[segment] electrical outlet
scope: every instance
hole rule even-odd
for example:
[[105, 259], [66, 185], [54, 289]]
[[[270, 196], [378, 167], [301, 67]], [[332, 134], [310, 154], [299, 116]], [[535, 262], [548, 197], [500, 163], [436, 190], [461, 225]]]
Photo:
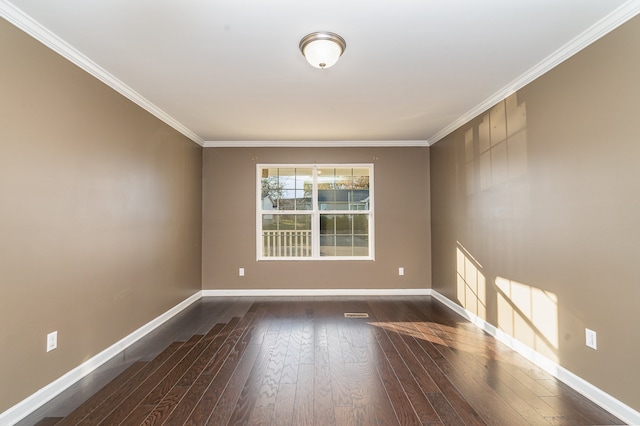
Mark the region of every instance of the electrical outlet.
[[597, 336], [595, 331], [589, 329], [585, 329], [586, 342], [586, 346], [597, 350]]
[[404, 272], [404, 267], [400, 267], [399, 266], [398, 271], [399, 276], [403, 276], [405, 271]]
[[243, 268], [239, 268], [239, 276], [244, 276], [245, 274], [245, 269]]
[[57, 348], [57, 331], [56, 331], [49, 333], [47, 336], [47, 352], [49, 352]]

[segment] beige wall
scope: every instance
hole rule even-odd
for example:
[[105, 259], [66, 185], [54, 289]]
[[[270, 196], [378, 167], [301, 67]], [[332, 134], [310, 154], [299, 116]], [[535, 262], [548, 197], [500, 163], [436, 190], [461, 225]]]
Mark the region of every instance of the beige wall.
[[[203, 232], [203, 289], [367, 289], [430, 288], [429, 171], [429, 148], [207, 148], [204, 153]], [[375, 261], [256, 261], [256, 163], [266, 164], [365, 163], [374, 163], [375, 197]], [[244, 266], [247, 275], [239, 278], [237, 270]], [[405, 267], [405, 276], [398, 276], [398, 267]]]
[[[431, 147], [433, 287], [606, 392], [638, 410], [640, 406], [639, 326], [637, 310], [640, 303], [640, 289], [637, 268], [640, 251], [640, 151], [638, 119], [640, 110], [640, 55], [640, 21], [637, 17]], [[585, 347], [585, 327], [598, 332], [598, 351]]]
[[[0, 22], [0, 264], [0, 412], [4, 411], [201, 289], [201, 172], [202, 148], [1, 19]], [[59, 349], [45, 353], [46, 334], [58, 330]]]

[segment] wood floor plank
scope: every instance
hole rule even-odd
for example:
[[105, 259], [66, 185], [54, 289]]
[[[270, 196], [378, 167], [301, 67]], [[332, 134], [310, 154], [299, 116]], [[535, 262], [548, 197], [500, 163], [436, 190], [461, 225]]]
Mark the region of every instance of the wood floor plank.
[[101, 422], [123, 401], [144, 381], [150, 376], [170, 358], [185, 342], [173, 342], [156, 357], [139, 370], [133, 377], [111, 394], [99, 405], [89, 413], [80, 421], [75, 424], [86, 426], [94, 426]]
[[465, 425], [464, 421], [461, 418], [453, 407], [444, 395], [443, 393], [438, 392], [434, 392], [426, 395], [431, 404], [437, 412], [442, 424], [449, 425]]
[[[433, 350], [431, 339], [425, 335], [421, 333], [419, 328], [414, 324], [410, 324], [418, 334], [411, 338], [416, 343], [411, 345], [414, 355], [433, 380], [444, 397], [464, 423], [468, 425], [481, 425], [485, 424], [476, 411], [459, 391], [440, 367], [437, 361], [444, 363], [447, 362], [439, 352]], [[429, 348], [428, 352], [425, 348]]]
[[113, 395], [118, 389], [130, 380], [144, 367], [148, 364], [147, 362], [139, 361], [134, 363], [123, 372], [97, 392], [76, 409], [57, 423], [59, 426], [67, 426], [74, 425], [80, 421]]
[[268, 331], [265, 336], [263, 342], [260, 346], [260, 352], [256, 360], [252, 365], [240, 366], [234, 374], [235, 379], [228, 384], [220, 399], [212, 416], [209, 421], [209, 424], [219, 425], [219, 424], [242, 425], [248, 424], [250, 417], [258, 399], [259, 399], [269, 359], [276, 344], [279, 333], [277, 329]]
[[300, 362], [302, 339], [302, 323], [299, 319], [295, 318], [292, 321], [292, 326], [289, 335], [289, 343], [287, 347], [287, 350], [283, 364], [283, 368], [280, 380], [280, 384], [294, 384], [297, 382], [298, 370]]
[[[530, 377], [521, 375], [517, 378], [511, 374], [510, 363], [501, 361], [502, 358], [496, 359], [497, 355], [493, 344], [489, 343], [490, 338], [484, 334], [474, 333], [474, 339], [469, 338], [469, 332], [458, 333], [454, 330], [448, 329], [445, 335], [449, 335], [450, 339], [447, 343], [448, 349], [442, 349], [461, 362], [456, 367], [464, 374], [482, 375], [481, 380], [493, 383], [492, 389], [511, 407], [513, 407], [528, 423], [547, 424], [546, 418], [558, 416], [558, 413], [531, 391], [529, 387], [536, 384]], [[461, 345], [460, 341], [467, 341], [468, 345]], [[524, 379], [526, 385], [520, 381]], [[458, 336], [452, 338], [451, 335]]]
[[313, 414], [314, 416], [314, 406], [313, 402], [314, 394], [314, 376], [315, 376], [313, 364], [305, 363], [299, 365], [298, 378], [294, 402], [293, 413], [293, 425], [311, 425], [315, 424]]
[[550, 405], [563, 414], [567, 418], [575, 419], [576, 424], [618, 425], [623, 423], [614, 416], [586, 399], [567, 387], [560, 396], [552, 397], [543, 397], [546, 403]]
[[[174, 408], [165, 421], [166, 425], [181, 425], [185, 422], [208, 387], [211, 381], [211, 376], [200, 377], [202, 372], [210, 363], [222, 364], [235, 343], [230, 343], [226, 340], [239, 336], [238, 331], [232, 334], [237, 328], [244, 331], [243, 327], [240, 323], [240, 318], [234, 317], [221, 327], [218, 332], [209, 345], [202, 353], [198, 359], [178, 382], [177, 386], [183, 386], [188, 388], [187, 392], [181, 401], [179, 405]], [[244, 319], [252, 318], [251, 315], [247, 315]]]
[[[528, 423], [539, 424], [547, 424], [545, 417], [554, 416], [558, 414], [547, 404], [530, 391], [517, 379], [510, 374], [509, 369], [504, 368], [505, 364], [495, 359], [492, 345], [488, 343], [489, 337], [484, 334], [473, 332], [471, 337], [464, 331], [460, 333], [450, 329], [446, 335], [450, 333], [458, 336], [447, 343], [448, 349], [442, 349], [448, 352], [459, 361], [456, 366], [464, 374], [483, 375], [483, 381], [490, 381], [494, 383], [492, 387], [509, 406], [514, 408]], [[415, 311], [408, 311], [407, 318], [414, 324], [420, 324], [419, 318]], [[460, 341], [468, 342], [468, 345], [459, 345]], [[464, 338], [459, 337], [464, 334]]]
[[333, 403], [334, 407], [352, 407], [353, 403], [350, 387], [347, 379], [346, 368], [340, 340], [340, 336], [339, 329], [347, 325], [344, 318], [338, 318], [336, 321], [327, 325], [328, 339], [328, 346], [332, 393]]
[[333, 404], [333, 399], [331, 379], [331, 373], [328, 348], [324, 345], [320, 345], [315, 347], [314, 378], [314, 388], [313, 398], [314, 402], [313, 413], [313, 418], [317, 423], [325, 425], [336, 425], [335, 414]]
[[[217, 425], [228, 424], [228, 421], [236, 407], [237, 402], [243, 387], [251, 370], [260, 356], [261, 346], [250, 343], [246, 352], [242, 357], [235, 368], [227, 375], [224, 369], [221, 372], [219, 385], [213, 383], [210, 389], [216, 388], [215, 394], [216, 398], [212, 396], [211, 400], [217, 399], [216, 403], [211, 405], [212, 409], [210, 415], [205, 423], [196, 423], [193, 425]], [[230, 379], [233, 374], [233, 380]]]
[[378, 343], [382, 350], [382, 354], [376, 363], [376, 367], [379, 375], [388, 395], [396, 415], [402, 425], [413, 425], [422, 424], [414, 410], [412, 405], [393, 369], [389, 361], [384, 354], [384, 349], [379, 341]]
[[[495, 377], [488, 372], [481, 368], [469, 368], [452, 349], [445, 345], [436, 345], [430, 342], [421, 346], [435, 361], [447, 377], [458, 389], [465, 389], [464, 397], [473, 407], [476, 412], [488, 423], [497, 422], [507, 424], [527, 424], [526, 420], [521, 414], [532, 414], [532, 412], [521, 413], [514, 407], [504, 400], [504, 396], [511, 398], [508, 389], [500, 385], [500, 381], [494, 381]], [[539, 418], [540, 423], [545, 423], [545, 419]]]
[[194, 363], [202, 353], [209, 345], [210, 341], [202, 337], [186, 354], [166, 375], [157, 385], [157, 386], [148, 393], [141, 403], [143, 405], [147, 405], [156, 406], [166, 396], [187, 371]]
[[63, 418], [61, 417], [46, 417], [41, 420], [34, 425], [35, 426], [53, 426], [58, 424]]
[[188, 389], [179, 404], [169, 413], [163, 423], [163, 425], [173, 425], [171, 426], [183, 425], [192, 414], [195, 408], [211, 384], [211, 378], [206, 376], [202, 376], [197, 378], [191, 386], [183, 386]]
[[[412, 373], [404, 361], [409, 358], [410, 354], [399, 335], [395, 331], [391, 322], [387, 327], [380, 327], [375, 332], [379, 344], [386, 356], [390, 365], [406, 395], [415, 413], [418, 417], [421, 423], [438, 422], [440, 419], [435, 410], [431, 405], [424, 392], [420, 387], [414, 375], [418, 375], [419, 369]], [[371, 305], [378, 321], [390, 322], [389, 313], [386, 307], [376, 303]]]
[[144, 399], [175, 367], [177, 363], [185, 357], [197, 343], [202, 339], [203, 335], [195, 335], [186, 342], [177, 350], [155, 371], [121, 402], [100, 424], [107, 425], [111, 425], [120, 424]]
[[[253, 344], [249, 344], [239, 343], [244, 346], [241, 350], [237, 350], [232, 351], [224, 362], [215, 378], [208, 378], [205, 390], [184, 424], [194, 426], [200, 426], [205, 425], [215, 410], [222, 394], [235, 371], [241, 361], [245, 364], [253, 364], [259, 353], [258, 345]], [[167, 424], [179, 424], [181, 423], [167, 422]], [[247, 368], [242, 366], [239, 368]]]
[[264, 425], [272, 423], [275, 410], [276, 401], [288, 348], [289, 340], [291, 333], [291, 325], [281, 324], [281, 326], [265, 368], [262, 380], [248, 424]]
[[563, 399], [570, 401], [570, 406], [585, 416], [595, 424], [612, 425], [616, 425], [621, 424], [621, 420], [597, 405], [593, 403], [565, 385], [563, 388], [564, 390], [562, 395]]
[[571, 407], [568, 407], [563, 399], [555, 396], [543, 397], [541, 399], [561, 415], [549, 416], [545, 419], [551, 424], [563, 424], [580, 425], [603, 424], [607, 423], [595, 423]]
[[187, 372], [183, 376], [177, 384], [181, 386], [190, 386], [203, 372], [207, 368], [214, 368], [209, 366], [216, 361], [222, 358], [226, 358], [228, 352], [235, 344], [240, 335], [244, 332], [244, 328], [238, 326], [240, 319], [236, 317], [227, 322], [214, 338], [207, 348], [203, 352], [196, 362], [194, 362]]
[[[356, 363], [367, 362], [368, 346], [370, 343], [375, 342], [375, 338], [371, 333], [371, 328], [367, 326], [365, 319], [349, 319], [341, 323], [338, 330], [342, 354], [345, 363]], [[370, 309], [367, 304], [366, 309], [359, 305], [348, 303], [345, 307], [353, 308], [359, 312], [366, 312]]]
[[366, 363], [349, 363], [346, 371], [347, 379], [350, 385], [351, 395], [353, 403], [350, 418], [355, 424], [362, 425], [396, 425], [399, 423], [387, 394], [377, 372], [373, 362]]
[[281, 382], [278, 388], [278, 391], [276, 395], [276, 401], [273, 416], [273, 424], [281, 426], [289, 426], [293, 425], [293, 414], [295, 401], [296, 389], [297, 385], [294, 383], [283, 383]]
[[164, 422], [180, 403], [185, 395], [189, 387], [185, 386], [174, 386], [158, 404], [150, 407], [144, 405], [139, 407], [148, 407], [146, 416], [143, 423], [145, 426], [156, 425], [162, 425]]
[[117, 424], [125, 426], [138, 426], [144, 423], [145, 420], [149, 413], [153, 408], [153, 407], [138, 405], [130, 411], [125, 419], [119, 423], [106, 423], [109, 424]]
[[245, 356], [245, 350], [249, 347], [255, 346], [249, 344], [255, 323], [260, 316], [259, 311], [250, 311], [242, 319], [234, 329], [220, 345], [218, 350], [209, 361], [194, 384], [189, 390], [182, 403], [174, 411], [165, 422], [166, 425], [177, 425], [188, 424], [201, 426], [206, 422], [218, 401], [220, 395], [234, 371], [240, 359]]

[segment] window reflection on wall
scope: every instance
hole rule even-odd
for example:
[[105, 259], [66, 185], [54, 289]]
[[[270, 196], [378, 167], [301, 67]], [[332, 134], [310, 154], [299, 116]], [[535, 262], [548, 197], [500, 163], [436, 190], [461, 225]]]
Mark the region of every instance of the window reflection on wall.
[[[457, 248], [457, 295], [459, 303], [467, 310], [486, 320], [487, 290], [491, 299], [489, 316], [497, 321], [498, 328], [552, 360], [557, 362], [558, 336], [558, 306], [555, 294], [506, 278], [522, 270], [524, 248], [527, 243], [532, 215], [528, 162], [527, 110], [525, 102], [519, 102], [517, 94], [513, 94], [493, 107], [474, 121], [472, 126], [464, 130], [464, 145], [459, 145], [458, 155], [459, 173], [458, 201], [460, 206], [459, 229]], [[485, 262], [486, 270], [478, 261]]]
[[465, 161], [466, 189], [467, 195], [473, 195], [477, 190], [484, 191], [527, 174], [527, 119], [525, 102], [518, 104], [516, 93], [491, 108], [483, 117], [477, 128], [470, 128], [465, 133]]
[[486, 319], [486, 280], [482, 271], [482, 267], [467, 251], [460, 243], [458, 243], [457, 252], [457, 296], [458, 300], [463, 307], [485, 321]]

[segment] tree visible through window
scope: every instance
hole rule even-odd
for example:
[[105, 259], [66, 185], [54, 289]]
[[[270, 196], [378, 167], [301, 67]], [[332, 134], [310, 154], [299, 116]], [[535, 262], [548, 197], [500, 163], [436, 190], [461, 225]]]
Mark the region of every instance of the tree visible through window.
[[373, 259], [373, 165], [369, 164], [353, 165], [258, 165], [257, 234], [258, 259], [318, 259], [322, 258]]

